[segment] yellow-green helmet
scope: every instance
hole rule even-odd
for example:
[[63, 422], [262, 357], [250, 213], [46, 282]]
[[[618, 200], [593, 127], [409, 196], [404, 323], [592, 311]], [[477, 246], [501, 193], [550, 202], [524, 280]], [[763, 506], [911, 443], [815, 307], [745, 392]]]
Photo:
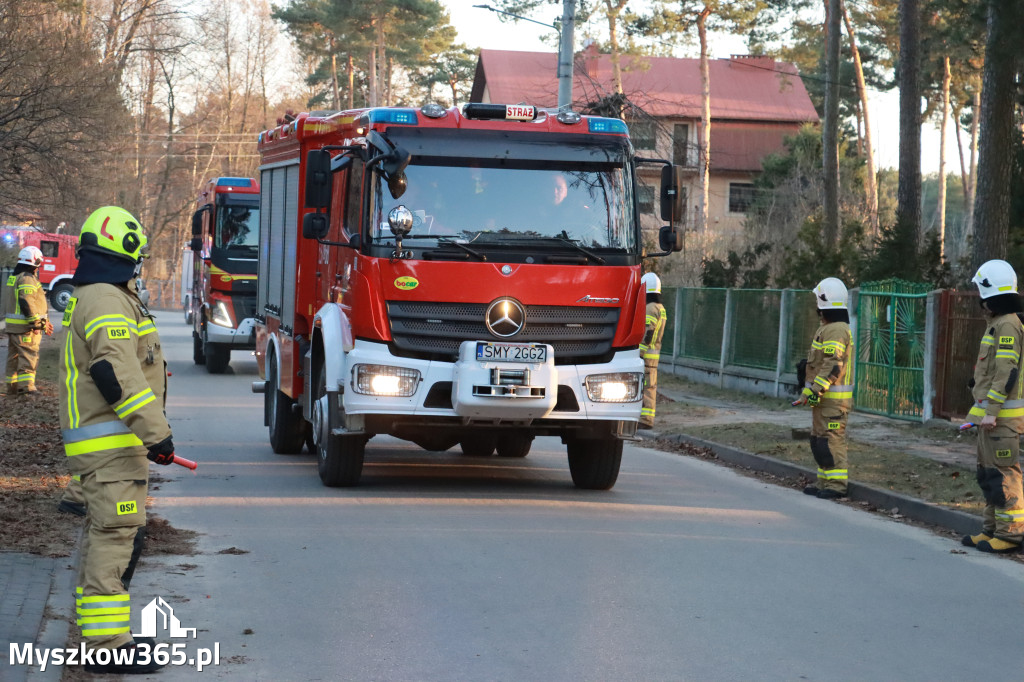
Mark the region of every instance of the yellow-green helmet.
[[105, 206], [96, 210], [86, 219], [81, 231], [78, 249], [106, 252], [137, 264], [146, 254], [147, 239], [139, 222], [126, 210], [113, 206]]

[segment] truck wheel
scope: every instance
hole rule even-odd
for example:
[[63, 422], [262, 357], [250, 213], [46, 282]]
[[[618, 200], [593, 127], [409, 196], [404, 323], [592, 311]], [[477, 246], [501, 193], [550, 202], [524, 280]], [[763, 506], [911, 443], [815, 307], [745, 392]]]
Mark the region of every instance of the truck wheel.
[[367, 439], [363, 434], [339, 435], [331, 433], [329, 415], [325, 413], [329, 399], [326, 389], [326, 368], [322, 366], [318, 377], [313, 431], [320, 430], [315, 436], [318, 472], [323, 484], [328, 487], [350, 487], [358, 484], [361, 476]]
[[496, 448], [498, 457], [522, 458], [527, 456], [535, 436], [527, 434], [509, 434], [501, 436], [497, 441]]
[[71, 284], [61, 283], [52, 288], [49, 294], [51, 304], [53, 308], [59, 312], [64, 312], [70, 300], [74, 288]]
[[621, 440], [609, 438], [605, 439], [574, 439], [569, 441], [567, 445], [569, 468], [574, 485], [580, 489], [602, 490], [611, 489], [616, 482], [620, 467], [623, 444]]
[[183, 303], [183, 307], [185, 324], [191, 325], [193, 321], [193, 313], [191, 305], [191, 299], [188, 296]]
[[203, 330], [203, 353], [206, 359], [206, 367], [209, 374], [223, 374], [229, 365], [230, 359], [230, 348], [222, 344], [214, 343], [209, 343], [205, 324]]
[[278, 389], [276, 359], [272, 356], [268, 357], [267, 385], [265, 391], [266, 406], [269, 424], [269, 438], [273, 451], [278, 454], [297, 454], [301, 452], [305, 439], [305, 421], [300, 414], [296, 414], [292, 410], [293, 401]]
[[203, 349], [203, 344], [199, 335], [193, 330], [193, 356], [194, 364], [199, 365], [205, 365], [206, 359]]
[[464, 455], [472, 457], [485, 457], [493, 454], [497, 444], [497, 435], [484, 433], [463, 437], [461, 440], [461, 449]]

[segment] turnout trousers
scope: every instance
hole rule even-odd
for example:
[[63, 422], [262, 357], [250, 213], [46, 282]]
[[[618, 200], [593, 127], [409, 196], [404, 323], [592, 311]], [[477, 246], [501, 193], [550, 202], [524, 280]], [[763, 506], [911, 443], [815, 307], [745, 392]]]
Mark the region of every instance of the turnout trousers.
[[1022, 493], [1022, 474], [1019, 449], [1019, 434], [1009, 426], [998, 425], [991, 430], [979, 429], [977, 479], [986, 503], [983, 513], [983, 530], [985, 534], [1013, 543], [1021, 544], [1024, 539], [1024, 497]]
[[829, 489], [846, 494], [848, 482], [847, 441], [846, 432], [848, 411], [835, 407], [818, 407], [812, 408], [812, 426], [810, 440], [811, 451], [817, 466], [818, 489]]
[[146, 522], [145, 508], [148, 486], [148, 475], [141, 468], [143, 478], [125, 478], [124, 474], [101, 469], [81, 476], [81, 484], [88, 510], [83, 534], [76, 601], [78, 621], [87, 649], [115, 648], [134, 641], [130, 629], [130, 599], [125, 578], [129, 580], [140, 551], [141, 530]]
[[35, 378], [39, 355], [39, 350], [42, 334], [41, 330], [30, 330], [22, 333], [8, 334], [8, 344], [5, 376], [8, 394], [28, 392], [35, 390]]

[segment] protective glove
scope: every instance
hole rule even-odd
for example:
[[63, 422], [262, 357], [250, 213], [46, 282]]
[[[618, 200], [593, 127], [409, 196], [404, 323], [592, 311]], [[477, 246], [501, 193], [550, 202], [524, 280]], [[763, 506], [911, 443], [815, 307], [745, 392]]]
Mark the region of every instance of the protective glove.
[[169, 465], [173, 463], [174, 459], [174, 449], [171, 436], [148, 449], [147, 458], [151, 461], [160, 465]]
[[820, 402], [820, 396], [816, 395], [811, 389], [805, 387], [802, 391], [801, 397], [791, 403], [791, 406], [797, 407], [798, 406], [809, 405], [813, 407], [817, 406]]

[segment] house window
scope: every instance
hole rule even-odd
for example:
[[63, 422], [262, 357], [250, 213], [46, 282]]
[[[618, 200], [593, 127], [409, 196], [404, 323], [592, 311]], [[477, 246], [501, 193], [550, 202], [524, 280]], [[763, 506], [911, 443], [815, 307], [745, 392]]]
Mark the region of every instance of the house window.
[[41, 240], [40, 245], [40, 249], [44, 257], [50, 258], [54, 258], [58, 256], [59, 248], [59, 243], [55, 241]]
[[686, 167], [694, 165], [689, 160], [689, 124], [675, 124], [673, 131], [673, 162], [674, 164]]
[[654, 122], [648, 121], [635, 121], [630, 123], [630, 136], [635, 149], [638, 150], [656, 150], [656, 131]]
[[730, 183], [729, 188], [729, 213], [746, 213], [754, 201], [755, 193], [755, 186], [751, 183]]
[[655, 211], [655, 187], [645, 184], [638, 184], [638, 199], [639, 211], [641, 215], [653, 214]]

